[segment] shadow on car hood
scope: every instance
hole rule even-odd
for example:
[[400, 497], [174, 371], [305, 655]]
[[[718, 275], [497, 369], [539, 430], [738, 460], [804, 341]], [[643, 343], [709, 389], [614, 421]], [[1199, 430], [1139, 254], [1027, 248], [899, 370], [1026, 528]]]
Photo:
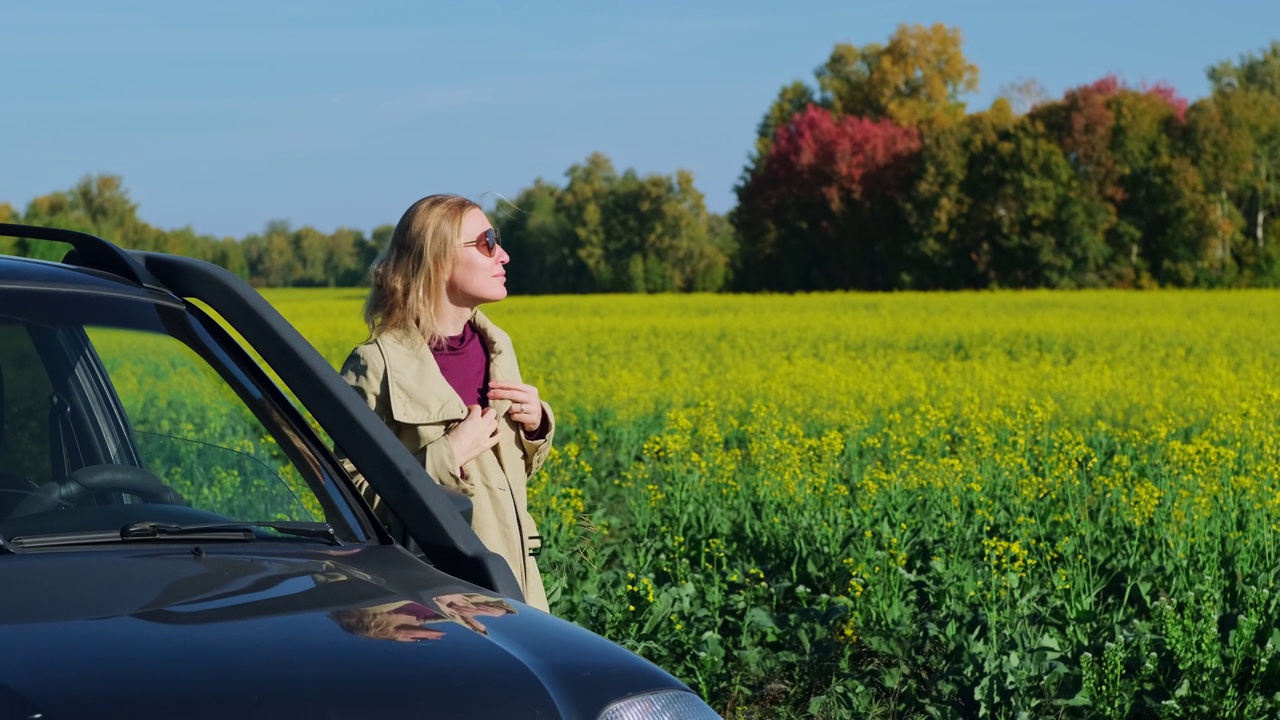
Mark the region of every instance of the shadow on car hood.
[[190, 547], [41, 552], [0, 557], [7, 588], [0, 595], [0, 647], [22, 650], [0, 654], [0, 716], [7, 704], [22, 701], [53, 718], [133, 715], [378, 717], [595, 717], [606, 703], [634, 692], [683, 686], [661, 670], [602, 638], [536, 610], [441, 574], [398, 548], [387, 546], [245, 553], [243, 546], [207, 546], [197, 553]]

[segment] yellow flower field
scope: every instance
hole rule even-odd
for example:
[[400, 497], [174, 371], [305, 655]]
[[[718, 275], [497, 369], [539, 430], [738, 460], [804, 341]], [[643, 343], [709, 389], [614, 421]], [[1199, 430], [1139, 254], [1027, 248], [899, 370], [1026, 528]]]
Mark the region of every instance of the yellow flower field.
[[[558, 412], [557, 449], [531, 490], [534, 513], [548, 542], [542, 558], [554, 610], [663, 664], [732, 717], [964, 716], [1257, 717], [1277, 710], [1277, 534], [1280, 519], [1280, 294], [1265, 292], [1013, 292], [963, 294], [543, 297], [510, 299], [486, 310], [515, 340], [524, 374]], [[336, 366], [363, 337], [360, 291], [275, 290], [264, 293]]]

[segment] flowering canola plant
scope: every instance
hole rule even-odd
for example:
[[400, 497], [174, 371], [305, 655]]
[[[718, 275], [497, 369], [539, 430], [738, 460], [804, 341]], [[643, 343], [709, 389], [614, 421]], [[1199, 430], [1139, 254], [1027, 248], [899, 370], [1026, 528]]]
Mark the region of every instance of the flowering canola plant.
[[[1271, 657], [1280, 640], [1276, 587], [1280, 492], [1280, 293], [1144, 292], [516, 297], [485, 309], [515, 340], [524, 376], [557, 411], [557, 445], [529, 493], [546, 544], [541, 560], [555, 612], [613, 638], [672, 670], [726, 712], [739, 717], [844, 716], [892, 706], [897, 713], [1015, 717], [1019, 713], [1120, 718], [1139, 711], [1174, 716], [1250, 717], [1276, 712], [1280, 673]], [[358, 320], [362, 292], [287, 290], [265, 294], [336, 366], [366, 333]]]

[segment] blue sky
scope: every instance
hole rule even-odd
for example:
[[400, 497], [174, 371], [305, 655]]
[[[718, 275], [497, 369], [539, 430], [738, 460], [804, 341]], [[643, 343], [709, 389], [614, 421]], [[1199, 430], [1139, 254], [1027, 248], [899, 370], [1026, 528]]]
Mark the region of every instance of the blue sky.
[[434, 3], [405, 0], [242, 2], [4, 0], [0, 5], [0, 64], [5, 76], [0, 88], [0, 199], [22, 209], [34, 196], [68, 188], [87, 172], [120, 174], [144, 221], [167, 228], [189, 225], [199, 232], [241, 238], [275, 217], [329, 231], [341, 225], [366, 230], [393, 221], [416, 198], [435, 192], [457, 192], [483, 200], [489, 192], [512, 197], [538, 177], [560, 183], [567, 168], [597, 150], [611, 157], [618, 168], [667, 173], [687, 167], [713, 211], [726, 212], [734, 202], [732, 189], [752, 146], [756, 124], [782, 85], [798, 79], [809, 82], [836, 42], [883, 43], [899, 23], [945, 23], [962, 29], [967, 57], [982, 71], [970, 108], [986, 107], [1008, 83], [1035, 78], [1052, 96], [1113, 71], [1132, 83], [1166, 80], [1191, 100], [1207, 94], [1206, 66], [1260, 49], [1280, 36], [1280, 1], [1076, 0], [905, 0], [878, 2], [643, 1]]

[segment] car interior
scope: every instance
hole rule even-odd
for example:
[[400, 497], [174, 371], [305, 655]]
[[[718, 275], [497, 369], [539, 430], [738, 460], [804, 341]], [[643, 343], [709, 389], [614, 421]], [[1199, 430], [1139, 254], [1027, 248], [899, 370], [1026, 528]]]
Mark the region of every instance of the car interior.
[[256, 412], [202, 356], [173, 336], [126, 327], [51, 326], [9, 318], [0, 328], [0, 537], [46, 532], [107, 531], [135, 522], [326, 522], [326, 509], [311, 487], [318, 470], [315, 463], [294, 463], [298, 451], [285, 452], [281, 446], [295, 439], [262, 422], [263, 402]]

